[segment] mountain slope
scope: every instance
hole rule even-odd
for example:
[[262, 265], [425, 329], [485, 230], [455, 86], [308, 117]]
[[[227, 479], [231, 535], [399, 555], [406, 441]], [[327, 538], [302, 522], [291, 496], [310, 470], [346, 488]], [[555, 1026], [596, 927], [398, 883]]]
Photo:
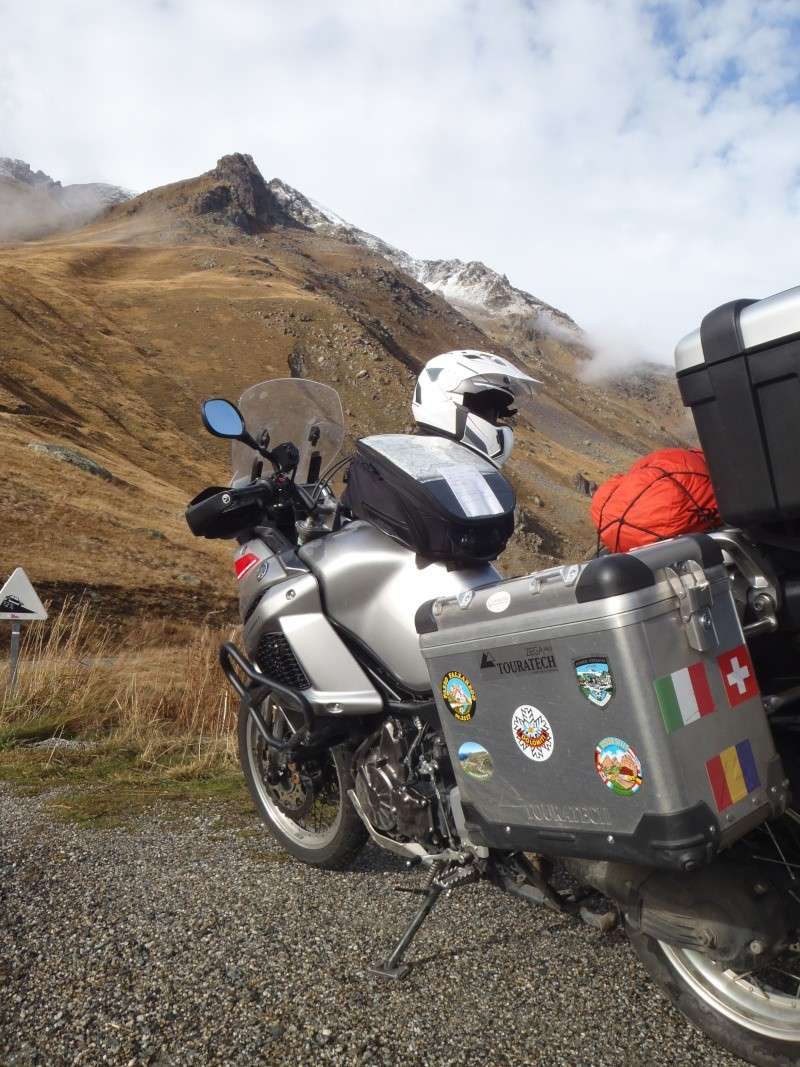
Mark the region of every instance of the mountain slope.
[[418, 259], [348, 222], [278, 179], [273, 179], [268, 187], [291, 217], [305, 226], [349, 242], [359, 244], [380, 255], [467, 314], [522, 317], [545, 333], [559, 333], [568, 340], [580, 342], [583, 333], [568, 315], [526, 292], [511, 285], [507, 278], [478, 261], [463, 262], [457, 259]]
[[250, 157], [234, 155], [200, 177], [157, 189], [111, 207], [94, 223], [71, 233], [0, 249], [0, 441], [5, 461], [4, 555], [7, 570], [20, 563], [46, 592], [63, 592], [87, 583], [97, 587], [105, 609], [113, 613], [202, 614], [230, 601], [230, 545], [192, 539], [182, 517], [186, 501], [207, 484], [224, 484], [228, 476], [227, 445], [202, 431], [197, 407], [205, 395], [237, 396], [254, 381], [299, 374], [329, 383], [341, 393], [350, 437], [409, 428], [411, 388], [418, 369], [434, 354], [457, 347], [492, 348], [529, 367], [544, 381], [531, 413], [518, 428], [516, 454], [510, 469], [522, 504], [520, 532], [507, 558], [510, 569], [520, 571], [558, 555], [575, 558], [591, 546], [587, 497], [574, 487], [577, 472], [596, 482], [663, 441], [676, 440], [676, 422], [645, 397], [583, 384], [575, 376], [586, 357], [554, 336], [533, 331], [524, 343], [504, 341], [495, 315], [493, 336], [378, 252], [304, 224], [264, 181]]

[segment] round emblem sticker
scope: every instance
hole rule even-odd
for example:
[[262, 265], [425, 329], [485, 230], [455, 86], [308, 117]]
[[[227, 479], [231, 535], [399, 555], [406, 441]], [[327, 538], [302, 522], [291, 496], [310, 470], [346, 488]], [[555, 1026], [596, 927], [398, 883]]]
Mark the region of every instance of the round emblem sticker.
[[489, 780], [493, 775], [494, 767], [491, 755], [482, 745], [472, 741], [467, 741], [458, 748], [458, 756], [462, 771], [471, 778], [480, 781]]
[[516, 709], [512, 717], [512, 730], [516, 744], [526, 757], [534, 761], [541, 762], [549, 759], [554, 749], [554, 737], [552, 728], [547, 718], [535, 707], [531, 705], [524, 704]]
[[486, 606], [489, 611], [495, 613], [499, 613], [505, 611], [509, 605], [511, 600], [510, 594], [504, 590], [500, 590], [489, 595], [486, 602]]
[[610, 737], [604, 739], [597, 744], [595, 751], [595, 765], [598, 775], [608, 788], [619, 796], [629, 796], [637, 792], [642, 784], [642, 769], [640, 761], [631, 747], [627, 742], [618, 738]]
[[477, 700], [475, 689], [467, 676], [457, 671], [451, 671], [446, 674], [442, 680], [441, 687], [442, 696], [449, 710], [458, 721], [465, 722], [471, 720], [475, 713]]

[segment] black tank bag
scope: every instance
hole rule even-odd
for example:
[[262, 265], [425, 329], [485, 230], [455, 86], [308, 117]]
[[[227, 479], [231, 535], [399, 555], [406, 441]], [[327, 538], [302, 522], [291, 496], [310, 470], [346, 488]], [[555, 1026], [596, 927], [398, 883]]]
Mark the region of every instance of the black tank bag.
[[399, 435], [378, 435], [357, 441], [355, 456], [350, 467], [347, 487], [342, 501], [354, 517], [368, 521], [424, 558], [468, 565], [493, 560], [503, 551], [514, 529], [515, 494], [509, 482], [490, 462], [456, 442], [440, 438]]

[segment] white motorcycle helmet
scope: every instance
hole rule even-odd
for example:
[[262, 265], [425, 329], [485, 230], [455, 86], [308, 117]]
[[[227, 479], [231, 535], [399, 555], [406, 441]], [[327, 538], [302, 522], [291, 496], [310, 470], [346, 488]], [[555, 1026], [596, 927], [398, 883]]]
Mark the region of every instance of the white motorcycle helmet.
[[534, 385], [540, 383], [500, 356], [477, 350], [455, 350], [431, 358], [418, 377], [412, 404], [413, 417], [420, 428], [433, 433], [453, 438], [487, 457], [499, 468], [509, 458], [513, 445], [513, 433], [510, 427], [502, 425], [497, 421], [517, 413], [512, 406], [515, 399], [532, 395]]

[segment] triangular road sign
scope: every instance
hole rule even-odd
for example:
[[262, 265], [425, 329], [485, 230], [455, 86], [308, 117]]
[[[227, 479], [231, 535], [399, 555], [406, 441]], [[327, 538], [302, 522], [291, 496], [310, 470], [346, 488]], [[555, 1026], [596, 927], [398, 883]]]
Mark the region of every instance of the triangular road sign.
[[25, 572], [22, 568], [17, 567], [0, 590], [0, 621], [26, 621], [43, 620], [47, 618], [47, 613]]

